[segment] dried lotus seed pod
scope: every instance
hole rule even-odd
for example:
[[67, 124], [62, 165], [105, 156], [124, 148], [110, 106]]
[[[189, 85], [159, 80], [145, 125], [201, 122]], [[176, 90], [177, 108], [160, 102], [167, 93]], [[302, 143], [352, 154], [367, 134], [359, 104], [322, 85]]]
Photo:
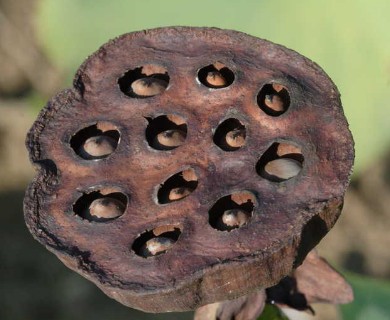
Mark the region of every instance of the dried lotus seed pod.
[[[219, 301], [230, 300], [274, 285], [297, 268], [311, 249], [324, 237], [339, 217], [354, 158], [353, 142], [342, 108], [338, 90], [321, 68], [303, 56], [282, 46], [235, 31], [211, 28], [173, 27], [129, 33], [110, 41], [89, 57], [77, 71], [73, 88], [62, 91], [50, 100], [28, 134], [27, 145], [31, 160], [39, 170], [26, 192], [24, 204], [25, 220], [32, 235], [69, 267], [93, 282], [109, 296], [127, 306], [150, 312], [185, 311]], [[87, 139], [98, 135], [114, 137], [115, 143], [104, 137], [108, 150], [96, 154], [104, 157], [104, 161], [88, 161], [77, 153]], [[210, 72], [218, 72], [213, 79], [224, 85], [215, 89], [205, 80]], [[119, 199], [122, 204], [102, 205], [108, 198]]]

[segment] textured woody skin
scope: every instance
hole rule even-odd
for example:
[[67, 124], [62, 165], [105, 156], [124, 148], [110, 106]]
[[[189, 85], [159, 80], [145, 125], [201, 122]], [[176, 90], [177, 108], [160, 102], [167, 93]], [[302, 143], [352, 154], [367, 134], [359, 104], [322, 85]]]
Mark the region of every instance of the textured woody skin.
[[[62, 91], [47, 103], [28, 134], [27, 145], [31, 160], [37, 166], [38, 174], [27, 190], [24, 205], [26, 223], [33, 236], [70, 268], [92, 281], [109, 296], [128, 306], [150, 312], [193, 310], [202, 305], [234, 298], [255, 290], [272, 286], [302, 263], [306, 255], [334, 225], [340, 213], [354, 158], [353, 142], [341, 105], [339, 92], [328, 76], [313, 62], [293, 51], [279, 45], [238, 32], [218, 29], [177, 27], [156, 29], [126, 34], [107, 43], [85, 61], [77, 72], [73, 88]], [[286, 142], [301, 149], [304, 159], [300, 173], [289, 180], [277, 182], [266, 179], [258, 174], [255, 164], [274, 142]], [[247, 224], [231, 231], [220, 231], [210, 226], [208, 212], [218, 199], [239, 191], [249, 191], [255, 197], [253, 215]], [[81, 159], [70, 146], [70, 140], [80, 129], [97, 124], [104, 129], [107, 125], [120, 133], [119, 145], [109, 157], [95, 161]], [[140, 99], [128, 96], [121, 91], [117, 81], [128, 71], [149, 64], [163, 66], [169, 73], [169, 86], [162, 94]], [[103, 222], [89, 221], [73, 213], [75, 202], [83, 195], [98, 190], [103, 194], [119, 192], [127, 197], [125, 213], [119, 218]], [[148, 145], [144, 135], [149, 119], [168, 114], [178, 115], [185, 119], [188, 133], [184, 144], [172, 150], [155, 150]], [[175, 244], [163, 254], [147, 258], [137, 255], [132, 248], [134, 241], [147, 231], [164, 226], [180, 228], [181, 233]], [[194, 168], [199, 183], [192, 193], [178, 201], [162, 204], [156, 201], [156, 190], [171, 176], [188, 168]], [[276, 82], [286, 87], [291, 100], [288, 110], [279, 116], [269, 116], [258, 106], [256, 97], [263, 85]], [[213, 143], [213, 133], [221, 122], [229, 118], [238, 119], [246, 128], [245, 145], [237, 150], [226, 152]], [[234, 82], [226, 88], [210, 89], [197, 80], [198, 69], [220, 61], [235, 74]]]

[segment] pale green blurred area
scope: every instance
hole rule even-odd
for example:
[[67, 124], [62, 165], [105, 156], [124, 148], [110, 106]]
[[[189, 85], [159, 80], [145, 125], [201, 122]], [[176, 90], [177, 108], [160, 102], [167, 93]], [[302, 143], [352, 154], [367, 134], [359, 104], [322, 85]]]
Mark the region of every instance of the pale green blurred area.
[[203, 0], [194, 1], [182, 0], [159, 1], [155, 0], [133, 1], [118, 0], [114, 2], [102, 0], [42, 0], [37, 20], [39, 37], [45, 49], [56, 65], [65, 70], [69, 86], [71, 78], [83, 60], [109, 39], [128, 32], [157, 27], [177, 25], [200, 26], [212, 26], [237, 30], [278, 43], [295, 50], [315, 61], [326, 71], [336, 84], [341, 92], [344, 109], [354, 137], [356, 146], [356, 158], [355, 173], [359, 172], [388, 148], [390, 143], [390, 132], [388, 128], [390, 121], [390, 0], [367, 1], [361, 0], [338, 0], [296, 1], [279, 0], [265, 1], [222, 0], [209, 1]]

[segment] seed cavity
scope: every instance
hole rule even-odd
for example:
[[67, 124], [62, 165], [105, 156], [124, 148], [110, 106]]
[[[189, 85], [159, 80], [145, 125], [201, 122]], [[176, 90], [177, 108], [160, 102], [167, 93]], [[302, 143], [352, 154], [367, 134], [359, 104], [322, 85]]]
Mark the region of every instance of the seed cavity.
[[118, 145], [120, 136], [119, 132], [114, 125], [104, 122], [100, 122], [96, 124], [85, 128], [79, 131], [71, 138], [70, 142], [70, 146], [78, 156], [86, 160], [97, 160], [106, 158], [113, 153], [116, 149]]
[[128, 202], [127, 198], [123, 193], [100, 190], [101, 191], [93, 191], [89, 193], [85, 193], [74, 203], [73, 208], [73, 212], [78, 216], [88, 221], [103, 222], [109, 221], [117, 218], [121, 216], [125, 212]]
[[198, 178], [196, 174], [194, 169], [189, 168], [178, 173], [168, 178], [160, 187], [157, 193], [157, 199], [159, 204], [164, 204], [169, 203], [174, 201], [178, 201], [183, 199], [190, 195], [196, 188], [198, 184]]
[[185, 119], [177, 115], [163, 115], [155, 118], [147, 118], [148, 125], [145, 132], [147, 142], [153, 149], [160, 150], [171, 150], [176, 148], [184, 144], [187, 136], [187, 125]]
[[198, 80], [204, 85], [209, 88], [218, 89], [230, 86], [233, 82], [235, 77], [233, 72], [222, 63], [220, 62], [215, 62], [215, 63], [207, 66], [200, 69], [198, 73]]
[[209, 211], [209, 222], [212, 227], [220, 231], [231, 231], [241, 227], [248, 223], [252, 217], [256, 202], [254, 194], [248, 191], [240, 191], [232, 194], [221, 198], [215, 203]]
[[257, 97], [257, 102], [260, 108], [267, 114], [271, 116], [278, 116], [286, 112], [290, 105], [290, 96], [287, 88], [283, 85], [276, 83], [271, 83], [263, 86], [259, 93]]
[[132, 250], [139, 256], [146, 258], [157, 256], [167, 252], [177, 241], [181, 233], [181, 228], [175, 225], [163, 225], [142, 234], [135, 240], [132, 246]]
[[238, 120], [233, 118], [229, 118], [221, 123], [217, 128], [214, 135], [213, 140], [216, 145], [220, 148], [225, 151], [235, 151], [239, 149], [245, 145], [246, 133], [246, 129], [244, 125]]
[[161, 94], [166, 90], [169, 84], [170, 77], [166, 68], [158, 65], [145, 65], [140, 67], [127, 71], [122, 77], [118, 79], [118, 83], [121, 91], [126, 95], [133, 98], [146, 98]]
[[258, 162], [256, 166], [257, 173], [264, 178], [271, 181], [276, 182], [281, 182], [293, 178], [299, 174], [303, 166], [304, 158], [301, 152], [301, 148], [295, 145], [287, 143], [274, 143], [267, 150], [263, 155]]

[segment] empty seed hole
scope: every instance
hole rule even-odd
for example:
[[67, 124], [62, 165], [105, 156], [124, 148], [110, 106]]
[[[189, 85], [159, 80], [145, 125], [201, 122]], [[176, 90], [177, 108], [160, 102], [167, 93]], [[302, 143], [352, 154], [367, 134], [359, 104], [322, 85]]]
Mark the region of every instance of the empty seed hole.
[[202, 68], [198, 72], [198, 79], [201, 83], [207, 87], [217, 89], [226, 87], [230, 86], [233, 82], [235, 77], [233, 72], [223, 64], [219, 62], [215, 63]]
[[174, 175], [167, 179], [160, 187], [157, 193], [157, 199], [159, 204], [164, 204], [172, 202], [181, 200], [190, 195], [196, 188], [198, 184], [198, 178], [196, 174], [194, 169], [189, 168]]
[[78, 200], [74, 203], [73, 208], [74, 213], [84, 219], [89, 221], [104, 222], [112, 220], [117, 218], [121, 216], [125, 212], [127, 205], [128, 200], [126, 196], [119, 192], [113, 192], [104, 194], [100, 191], [95, 191], [83, 194]]
[[137, 98], [145, 98], [153, 96], [160, 94], [165, 91], [168, 86], [170, 79], [166, 68], [156, 65], [145, 65], [126, 72], [122, 77], [118, 79], [118, 83], [121, 91], [125, 94], [130, 97]]
[[231, 118], [222, 122], [217, 128], [214, 135], [213, 140], [216, 145], [225, 151], [234, 151], [239, 149], [245, 145], [246, 134], [246, 130], [244, 125], [238, 120], [233, 118]]
[[267, 114], [271, 116], [278, 116], [286, 112], [290, 104], [290, 96], [288, 91], [286, 87], [280, 84], [276, 83], [268, 84], [263, 86], [259, 93], [257, 97], [257, 102], [260, 108]]
[[183, 145], [187, 136], [187, 125], [185, 121], [182, 117], [173, 114], [171, 115], [159, 116], [153, 119], [151, 118], [147, 118], [148, 122], [149, 122], [145, 132], [147, 141], [149, 145], [153, 148], [157, 150], [171, 150]]
[[253, 214], [254, 209], [255, 205], [255, 196], [250, 192], [246, 191], [242, 191], [220, 198], [212, 207], [209, 211], [209, 222], [212, 227], [218, 230], [223, 231], [230, 231], [239, 228], [248, 223]]
[[93, 125], [80, 130], [71, 138], [70, 143], [71, 147], [77, 155], [84, 159], [89, 160], [95, 160], [102, 159], [107, 157], [115, 151], [117, 147], [119, 142], [120, 134], [116, 127], [111, 124], [107, 123], [98, 123], [95, 125]]
[[132, 250], [139, 256], [146, 258], [156, 256], [162, 254], [166, 252], [176, 243], [179, 238], [181, 231], [178, 226], [170, 225], [165, 225], [155, 228], [154, 230], [148, 231], [140, 235], [134, 242], [132, 246]]
[[274, 182], [279, 182], [287, 180], [292, 178], [298, 175], [302, 168], [304, 160], [300, 147], [287, 143], [275, 143], [270, 146], [257, 163], [256, 168], [257, 173], [264, 178]]

